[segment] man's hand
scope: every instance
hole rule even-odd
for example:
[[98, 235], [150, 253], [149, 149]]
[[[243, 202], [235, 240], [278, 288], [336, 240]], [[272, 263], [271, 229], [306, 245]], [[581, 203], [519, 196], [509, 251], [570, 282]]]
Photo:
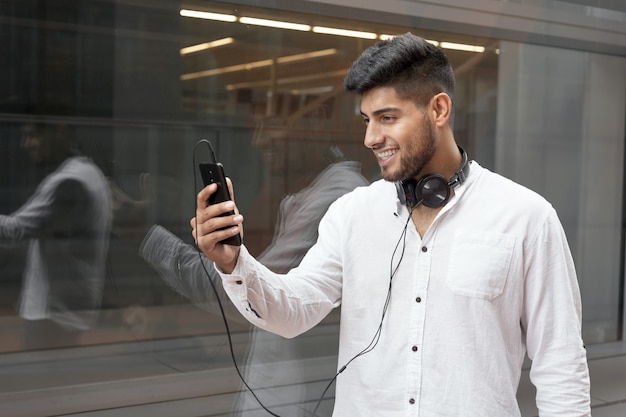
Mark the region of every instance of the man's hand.
[[[200, 191], [197, 195], [197, 204], [196, 217], [192, 218], [190, 222], [192, 229], [192, 233], [197, 245], [208, 258], [214, 261], [216, 265], [226, 273], [231, 273], [237, 263], [240, 247], [219, 243], [223, 240], [239, 233], [243, 236], [243, 217], [238, 211], [233, 200], [211, 205], [208, 204], [209, 196], [217, 191], [217, 184], [211, 184]], [[227, 183], [231, 197], [233, 193], [232, 182], [227, 177]], [[225, 216], [220, 214], [234, 210], [235, 215]]]
[[135, 200], [127, 194], [110, 178], [107, 179], [112, 200], [112, 233], [121, 239], [141, 242], [149, 228], [148, 219], [152, 201], [151, 194], [150, 177], [148, 173], [142, 173], [139, 178], [140, 199]]

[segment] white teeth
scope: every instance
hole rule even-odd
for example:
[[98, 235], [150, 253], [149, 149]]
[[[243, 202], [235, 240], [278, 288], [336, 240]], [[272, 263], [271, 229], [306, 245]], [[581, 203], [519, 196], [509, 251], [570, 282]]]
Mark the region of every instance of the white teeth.
[[384, 160], [389, 158], [394, 155], [396, 151], [394, 150], [387, 150], [389, 151], [380, 152], [376, 154], [378, 158], [382, 159]]

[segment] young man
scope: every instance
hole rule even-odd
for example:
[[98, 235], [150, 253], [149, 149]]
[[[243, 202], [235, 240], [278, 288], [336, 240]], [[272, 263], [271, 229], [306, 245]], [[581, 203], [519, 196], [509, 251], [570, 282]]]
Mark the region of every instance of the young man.
[[590, 416], [589, 378], [581, 331], [581, 304], [575, 271], [563, 229], [552, 206], [535, 193], [471, 162], [456, 144], [453, 134], [454, 77], [444, 53], [417, 36], [406, 34], [368, 48], [353, 65], [344, 82], [347, 90], [361, 95], [361, 110], [366, 126], [365, 145], [372, 150], [380, 166], [383, 179], [344, 196], [331, 206], [320, 225], [318, 242], [288, 276], [273, 273], [251, 257], [245, 247], [222, 246], [218, 241], [242, 231], [243, 216], [217, 217], [221, 213], [236, 208], [233, 201], [211, 206], [205, 204], [215, 187], [207, 187], [198, 194], [196, 217], [191, 222], [197, 243], [221, 273], [225, 290], [243, 315], [255, 325], [290, 338], [309, 330], [334, 308], [341, 305], [340, 351], [334, 416], [520, 416], [516, 395], [525, 353], [533, 360], [531, 378], [537, 389], [537, 406], [541, 416]]

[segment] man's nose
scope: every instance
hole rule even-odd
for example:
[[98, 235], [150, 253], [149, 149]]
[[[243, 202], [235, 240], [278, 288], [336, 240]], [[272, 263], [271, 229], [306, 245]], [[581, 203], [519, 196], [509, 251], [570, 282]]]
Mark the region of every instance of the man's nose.
[[374, 123], [369, 122], [366, 127], [364, 139], [364, 145], [369, 148], [374, 148], [380, 143], [384, 142], [384, 136], [381, 129]]

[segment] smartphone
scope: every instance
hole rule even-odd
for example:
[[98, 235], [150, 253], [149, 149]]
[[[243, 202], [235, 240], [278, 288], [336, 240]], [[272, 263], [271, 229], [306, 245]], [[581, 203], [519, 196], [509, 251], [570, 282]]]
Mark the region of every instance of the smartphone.
[[[205, 187], [216, 182], [218, 186], [217, 191], [211, 195], [208, 202], [210, 205], [226, 201], [231, 200], [228, 189], [222, 164], [218, 162], [204, 162], [199, 164], [199, 168]], [[240, 234], [238, 234], [221, 241], [221, 243], [235, 246], [239, 246], [243, 243]], [[233, 215], [235, 211], [232, 211], [221, 214], [221, 216]]]

